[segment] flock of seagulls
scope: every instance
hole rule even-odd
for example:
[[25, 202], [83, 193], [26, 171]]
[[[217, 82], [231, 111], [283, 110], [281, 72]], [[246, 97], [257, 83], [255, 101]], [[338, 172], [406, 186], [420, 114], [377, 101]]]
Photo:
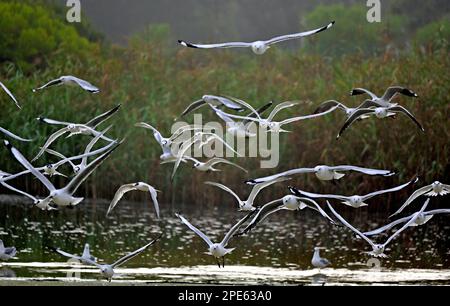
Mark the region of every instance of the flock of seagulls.
[[[391, 171], [348, 165], [330, 166], [325, 164], [312, 167], [293, 169], [258, 178], [247, 179], [243, 185], [252, 187], [245, 199], [221, 182], [204, 181], [206, 185], [220, 189], [232, 196], [229, 203], [236, 202], [238, 214], [242, 214], [220, 242], [216, 243], [181, 214], [175, 214], [180, 222], [202, 239], [207, 245], [208, 254], [214, 257], [219, 268], [225, 266], [225, 257], [235, 249], [228, 246], [236, 236], [249, 235], [256, 226], [260, 226], [271, 216], [281, 211], [301, 211], [308, 208], [320, 214], [326, 222], [332, 225], [346, 228], [371, 246], [370, 256], [384, 257], [388, 245], [403, 232], [409, 228], [427, 223], [434, 215], [450, 213], [450, 209], [425, 210], [432, 197], [450, 194], [450, 186], [436, 181], [415, 191], [391, 217], [400, 213], [420, 197], [428, 197], [420, 210], [371, 231], [361, 232], [336, 211], [340, 203], [356, 209], [367, 206], [367, 201], [377, 196], [402, 190], [417, 183], [417, 177], [398, 186], [361, 195], [348, 196], [316, 193], [292, 186], [285, 186], [289, 194], [264, 204], [258, 200], [258, 194], [264, 189], [280, 185], [299, 175], [314, 174], [320, 181], [334, 182], [353, 172], [365, 175], [389, 177], [396, 174]], [[22, 138], [0, 127], [0, 132], [8, 139], [3, 142], [13, 159], [24, 168], [22, 172], [11, 174], [0, 170], [0, 183], [3, 187], [30, 198], [34, 206], [43, 210], [55, 210], [74, 207], [81, 204], [85, 199], [76, 195], [78, 189], [113, 153], [125, 140], [116, 139], [108, 134], [111, 126], [100, 130], [100, 126], [114, 116], [122, 106], [118, 105], [112, 109], [95, 117], [86, 123], [65, 122], [42, 117], [37, 118], [40, 122], [57, 128], [38, 149], [38, 153], [30, 160], [10, 141], [29, 142], [34, 140]], [[380, 98], [367, 89], [357, 88], [351, 91], [351, 96], [366, 95], [370, 97], [357, 107], [351, 108], [335, 100], [323, 102], [312, 114], [300, 115], [280, 120], [273, 119], [287, 109], [291, 109], [299, 104], [294, 101], [288, 101], [277, 104], [266, 118], [262, 116], [274, 105], [271, 101], [256, 110], [249, 102], [230, 96], [203, 95], [200, 99], [189, 104], [178, 118], [206, 109], [212, 111], [226, 126], [227, 133], [239, 138], [248, 138], [257, 136], [249, 127], [255, 125], [267, 133], [278, 133], [287, 132], [282, 126], [325, 116], [339, 109], [345, 112], [346, 120], [339, 133], [338, 137], [356, 121], [373, 117], [382, 118], [395, 116], [399, 113], [405, 114], [423, 131], [423, 127], [407, 109], [393, 101], [398, 94], [417, 98], [416, 93], [406, 87], [392, 86]], [[173, 164], [172, 179], [178, 169], [191, 164], [193, 169], [204, 172], [224, 171], [223, 165], [233, 166], [247, 173], [245, 168], [224, 158], [214, 157], [203, 161], [190, 156], [190, 151], [204, 146], [214, 141], [222, 144], [240, 156], [223, 138], [203, 126], [193, 125], [182, 126], [166, 137], [150, 123], [140, 122], [135, 126], [151, 132], [162, 153], [160, 157], [161, 164]], [[74, 255], [57, 248], [51, 247], [56, 253], [99, 269], [103, 277], [110, 281], [115, 273], [114, 269], [145, 251], [162, 238], [162, 234], [141, 247], [111, 264], [100, 263], [91, 253], [87, 243], [81, 256]], [[269, 40], [250, 43], [235, 42], [218, 44], [194, 44], [179, 40], [180, 44], [186, 47], [202, 49], [244, 47], [250, 47], [255, 54], [262, 54], [275, 43], [308, 36], [327, 30], [333, 26], [333, 21], [326, 26], [306, 32], [276, 37]], [[149, 193], [157, 219], [161, 218], [160, 209], [157, 197], [160, 190], [145, 182], [126, 183], [118, 188], [108, 208], [107, 215], [111, 214], [122, 198], [128, 192], [139, 191]], [[70, 157], [51, 149], [52, 144], [63, 137], [91, 137], [83, 153], [76, 152]], [[101, 91], [89, 82], [73, 76], [62, 76], [32, 90], [36, 92], [61, 85], [74, 85], [89, 93], [96, 94]], [[13, 186], [12, 181], [25, 175], [33, 175], [47, 190], [47, 194], [34, 196]], [[331, 265], [330, 261], [320, 256], [321, 247], [315, 247], [311, 264], [320, 269]], [[5, 247], [0, 239], [0, 260], [8, 260], [16, 256], [16, 248]], [[370, 237], [389, 231], [401, 225], [383, 244], [375, 243]], [[60, 160], [51, 164], [38, 166], [38, 161], [46, 153]], [[20, 110], [19, 102], [4, 84], [0, 83], [2, 89]], [[67, 180], [62, 187], [55, 186], [49, 179], [57, 175]], [[326, 207], [319, 204], [320, 200], [326, 200]], [[104, 143], [101, 147], [93, 150], [100, 143]], [[336, 201], [336, 205], [332, 204], [328, 201]], [[69, 168], [71, 173], [64, 173]]]

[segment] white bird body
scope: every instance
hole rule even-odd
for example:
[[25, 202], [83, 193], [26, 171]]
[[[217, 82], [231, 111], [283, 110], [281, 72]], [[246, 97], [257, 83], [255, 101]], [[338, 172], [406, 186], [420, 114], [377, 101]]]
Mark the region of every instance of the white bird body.
[[0, 238], [0, 260], [5, 261], [6, 261], [12, 258], [16, 255], [17, 251], [15, 247], [5, 247], [3, 242]]
[[321, 257], [320, 254], [320, 249], [319, 247], [315, 247], [314, 249], [314, 253], [311, 262], [311, 264], [315, 267], [321, 269], [319, 268], [324, 268], [330, 265], [330, 262], [326, 259]]

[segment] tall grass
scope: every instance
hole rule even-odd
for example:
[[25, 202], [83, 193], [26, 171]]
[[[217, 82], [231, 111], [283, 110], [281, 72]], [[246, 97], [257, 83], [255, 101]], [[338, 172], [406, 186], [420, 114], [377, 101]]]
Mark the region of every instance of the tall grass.
[[[15, 94], [24, 107], [18, 111], [5, 95], [0, 95], [0, 125], [23, 137], [35, 138], [31, 144], [13, 142], [27, 157], [32, 158], [46, 139], [56, 128], [33, 119], [40, 115], [60, 120], [82, 123], [121, 102], [122, 107], [119, 113], [105, 125], [114, 124], [110, 134], [118, 138], [126, 137], [126, 141], [111, 157], [83, 186], [79, 193], [88, 197], [111, 198], [116, 188], [122, 184], [139, 180], [148, 182], [163, 190], [161, 201], [167, 203], [192, 203], [208, 205], [212, 203], [230, 202], [229, 196], [202, 183], [206, 180], [219, 181], [229, 185], [243, 195], [248, 192], [243, 180], [297, 167], [312, 167], [318, 164], [352, 164], [376, 168], [397, 170], [398, 175], [390, 178], [380, 178], [351, 174], [336, 185], [322, 183], [310, 175], [300, 176], [288, 183], [313, 192], [337, 192], [341, 194], [363, 193], [405, 182], [418, 173], [423, 184], [437, 180], [449, 182], [449, 128], [450, 108], [448, 104], [450, 60], [445, 50], [428, 53], [413, 51], [398, 55], [387, 53], [375, 58], [360, 56], [330, 58], [273, 49], [263, 56], [254, 56], [242, 50], [204, 52], [200, 50], [169, 49], [164, 45], [135, 41], [128, 49], [114, 48], [104, 55], [96, 54], [86, 65], [73, 60], [62, 63], [52, 63], [46, 70], [25, 76], [9, 64], [4, 64], [0, 72], [1, 79]], [[364, 97], [349, 97], [348, 93], [352, 87], [364, 87], [381, 94], [389, 86], [398, 84], [406, 86], [419, 93], [420, 99], [398, 98], [399, 102], [413, 112], [426, 129], [426, 134], [422, 134], [409, 119], [400, 115], [394, 120], [381, 120], [373, 118], [353, 125], [340, 140], [334, 139], [346, 116], [338, 111], [326, 117], [295, 123], [288, 127], [292, 132], [281, 135], [281, 161], [277, 169], [259, 169], [259, 159], [239, 158], [237, 162], [250, 170], [247, 176], [231, 167], [218, 174], [199, 173], [188, 167], [182, 167], [174, 181], [170, 181], [172, 165], [159, 165], [160, 148], [148, 131], [134, 127], [135, 122], [147, 121], [168, 135], [174, 118], [178, 116], [185, 106], [205, 94], [229, 95], [241, 98], [256, 106], [272, 101], [299, 100], [307, 102], [279, 114], [279, 117], [311, 113], [323, 100], [336, 99], [350, 106], [357, 106]], [[65, 74], [72, 74], [89, 80], [102, 89], [98, 96], [85, 93], [75, 88], [59, 87], [33, 94], [31, 89], [53, 78]], [[73, 155], [82, 151], [90, 139], [82, 135], [66, 139], [60, 139], [51, 147], [67, 155]], [[0, 170], [14, 172], [21, 169], [17, 162], [10, 157], [6, 149], [0, 149]], [[35, 194], [41, 194], [45, 191], [35, 179], [28, 177], [15, 183]], [[264, 192], [261, 199], [268, 200], [286, 193], [287, 189], [281, 186]], [[36, 163], [43, 164], [51, 161], [46, 155]], [[201, 111], [210, 118], [217, 120], [205, 109]], [[56, 182], [61, 185], [64, 179], [56, 178]]]

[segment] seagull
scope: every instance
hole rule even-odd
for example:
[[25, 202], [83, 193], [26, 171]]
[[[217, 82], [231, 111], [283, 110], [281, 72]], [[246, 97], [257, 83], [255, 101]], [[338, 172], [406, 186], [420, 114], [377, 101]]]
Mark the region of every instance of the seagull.
[[178, 214], [175, 214], [186, 226], [201, 238], [208, 244], [208, 252], [207, 254], [212, 256], [216, 258], [217, 263], [220, 269], [220, 264], [219, 259], [222, 258], [222, 268], [225, 264], [225, 260], [224, 256], [232, 252], [235, 248], [228, 249], [226, 248], [230, 240], [239, 229], [242, 225], [244, 223], [252, 216], [254, 212], [250, 212], [243, 218], [234, 225], [228, 232], [220, 243], [213, 243], [208, 236], [207, 236], [202, 232], [194, 226], [187, 220], [182, 216]]
[[222, 170], [214, 168], [214, 166], [220, 163], [231, 165], [247, 173], [248, 171], [244, 168], [237, 164], [229, 161], [225, 159], [217, 157], [209, 159], [208, 161], [204, 162], [202, 162], [194, 158], [190, 157], [185, 157], [185, 160], [188, 160], [193, 161], [194, 165], [191, 167], [199, 171], [206, 172], [217, 172], [222, 171]]
[[110, 282], [115, 273], [114, 269], [135, 257], [143, 252], [161, 238], [162, 234], [161, 235], [146, 245], [126, 255], [118, 260], [112, 264], [100, 264], [90, 258], [77, 256], [63, 251], [58, 248], [51, 248], [56, 252], [63, 256], [70, 258], [76, 259], [86, 264], [95, 266], [100, 269], [102, 275]]
[[34, 141], [31, 139], [25, 139], [16, 135], [9, 131], [1, 127], [0, 128], [0, 132], [13, 139], [24, 142], [29, 142]]
[[28, 170], [45, 185], [49, 192], [48, 197], [43, 201], [50, 201], [59, 207], [72, 207], [80, 203], [85, 198], [75, 198], [73, 195], [79, 187], [97, 168], [122, 142], [117, 143], [110, 149], [93, 161], [84, 169], [77, 174], [65, 187], [58, 189], [41, 173], [33, 167], [25, 157], [14, 147], [6, 140], [4, 142], [6, 146], [17, 161], [22, 164], [22, 166]]
[[82, 89], [91, 93], [99, 93], [100, 91], [99, 89], [90, 83], [86, 81], [73, 76], [61, 76], [61, 77], [50, 81], [44, 85], [40, 87], [34, 89], [31, 91], [35, 92], [51, 87], [55, 86], [64, 85], [76, 85], [82, 88]]
[[[418, 226], [423, 225], [429, 221], [434, 215], [439, 214], [450, 214], [450, 209], [437, 209], [435, 210], [425, 211], [419, 215], [415, 221], [408, 226]], [[366, 232], [362, 233], [366, 236], [368, 236], [377, 235], [388, 230], [399, 224], [404, 223], [411, 219], [413, 215], [409, 215], [411, 216], [404, 217], [394, 221], [386, 225], [371, 231]]]
[[252, 211], [256, 209], [254, 205], [255, 199], [261, 190], [273, 184], [285, 181], [290, 179], [288, 178], [280, 177], [254, 186], [246, 200], [242, 200], [235, 192], [228, 187], [222, 184], [214, 182], [207, 181], [205, 184], [217, 187], [229, 193], [236, 199], [238, 203], [238, 207], [239, 211]]
[[13, 101], [18, 108], [21, 109], [21, 107], [19, 103], [15, 97], [5, 85], [1, 82], [0, 81], [0, 86]]
[[75, 255], [72, 255], [62, 251], [55, 248], [50, 248], [54, 251], [55, 251], [64, 256], [73, 258], [78, 260], [82, 263], [86, 265], [88, 265], [95, 264], [97, 259], [93, 256], [91, 255], [90, 251], [90, 247], [88, 243], [86, 243], [84, 247], [82, 255], [79, 257]]
[[[172, 172], [171, 179], [173, 179], [178, 168], [181, 162], [186, 160], [187, 155], [186, 154], [194, 145], [199, 144], [200, 149], [204, 145], [209, 143], [213, 140], [216, 140], [220, 142], [228, 148], [238, 155], [241, 155], [236, 151], [219, 136], [213, 133], [196, 132], [194, 136], [187, 141], [183, 142], [178, 153], [177, 159]], [[201, 171], [204, 169], [208, 170], [210, 164], [206, 163], [206, 165], [199, 164], [195, 168], [195, 163], [199, 161], [191, 158], [191, 160], [194, 160], [194, 168]], [[206, 142], [202, 140], [205, 135], [207, 137]], [[213, 160], [212, 163], [213, 163], [218, 160]], [[225, 162], [229, 164], [232, 162]]]
[[401, 212], [411, 203], [417, 198], [423, 195], [430, 197], [442, 196], [446, 195], [450, 193], [450, 185], [447, 185], [442, 183], [438, 181], [436, 181], [431, 184], [423, 187], [415, 191], [397, 211], [388, 218], [390, 218], [395, 215], [399, 214]]
[[157, 190], [152, 186], [148, 184], [141, 182], [136, 183], [124, 184], [117, 190], [107, 212], [107, 215], [112, 211], [124, 195], [126, 193], [132, 191], [139, 191], [148, 192], [150, 195], [154, 205], [156, 213], [158, 219], [160, 218], [160, 214], [159, 205], [157, 198], [157, 192], [161, 191]]
[[368, 94], [372, 100], [367, 100], [358, 108], [366, 108], [370, 106], [390, 107], [396, 104], [391, 102], [396, 95], [401, 94], [409, 97], [413, 97], [417, 98], [419, 96], [414, 92], [407, 88], [399, 86], [392, 86], [387, 89], [383, 95], [383, 96], [379, 97], [372, 92], [366, 89], [362, 88], [356, 88], [351, 90], [350, 95], [352, 96], [364, 94]]
[[264, 128], [268, 128], [270, 132], [276, 133], [285, 132], [290, 132], [281, 128], [282, 126], [288, 124], [298, 121], [310, 119], [323, 116], [334, 111], [338, 106], [333, 107], [324, 112], [303, 116], [299, 116], [286, 119], [282, 121], [274, 121], [273, 118], [280, 110], [297, 105], [299, 103], [289, 102], [284, 102], [276, 106], [267, 119], [255, 118], [242, 116], [229, 114], [224, 112], [220, 110], [216, 110], [217, 114], [222, 117], [224, 116], [230, 118], [241, 119], [256, 122]]
[[[293, 195], [287, 195], [281, 198], [270, 202], [266, 204], [261, 207], [257, 208], [257, 213], [245, 228], [240, 232], [236, 234], [238, 236], [246, 234], [259, 224], [261, 223], [271, 215], [281, 210], [296, 211], [302, 210], [306, 208], [312, 209], [318, 212], [331, 223], [334, 225], [337, 225], [335, 221], [327, 215], [325, 211], [314, 200], [307, 198], [298, 197]], [[289, 187], [290, 190], [293, 187]]]
[[386, 240], [384, 244], [377, 244], [375, 243], [361, 232], [349, 223], [340, 215], [335, 211], [328, 201], [327, 202], [329, 208], [336, 217], [347, 227], [354, 232], [372, 246], [372, 251], [367, 254], [377, 257], [388, 257], [384, 253], [386, 246], [398, 235], [412, 224], [416, 222], [417, 219], [423, 212], [426, 208], [429, 202], [429, 198], [424, 204], [421, 209], [421, 210], [413, 214], [403, 227], [398, 230]]
[[250, 47], [255, 54], [260, 55], [264, 54], [270, 46], [276, 43], [308, 36], [324, 31], [332, 27], [335, 22], [333, 21], [326, 26], [310, 31], [292, 34], [275, 37], [271, 39], [264, 41], [257, 41], [249, 43], [247, 42], [233, 42], [214, 44], [193, 44], [182, 40], [178, 40], [178, 43], [185, 47], [204, 49], [221, 48], [247, 47]]
[[27, 197], [33, 201], [33, 205], [42, 210], [48, 211], [51, 210], [55, 210], [57, 209], [49, 205], [50, 203], [50, 199], [42, 200], [44, 199], [38, 199], [35, 197], [29, 194], [10, 185], [4, 182], [3, 179], [5, 177], [12, 176], [7, 173], [0, 171], [0, 185], [12, 191], [20, 194], [26, 197]]
[[[59, 162], [53, 165], [51, 163], [47, 168], [52, 165], [52, 168], [56, 168], [68, 162], [71, 166], [75, 174], [79, 173], [82, 170], [87, 167], [88, 163], [88, 157], [90, 157], [102, 153], [114, 145], [114, 142], [111, 142], [107, 145], [97, 150], [92, 151], [93, 146], [98, 142], [98, 140], [112, 127], [110, 126], [107, 128], [92, 139], [86, 147], [84, 153], [80, 155], [69, 158], [66, 157], [62, 154], [54, 150], [49, 149], [45, 149], [45, 152], [56, 156], [62, 159]], [[71, 161], [81, 159], [81, 164], [76, 165]], [[45, 170], [45, 173], [50, 172], [47, 170]], [[55, 174], [53, 174], [47, 174], [51, 176]]]
[[163, 161], [176, 161], [177, 159], [173, 152], [174, 151], [172, 146], [174, 145], [176, 139], [181, 136], [184, 132], [191, 131], [198, 131], [203, 130], [203, 126], [193, 125], [189, 125], [183, 126], [179, 128], [169, 137], [165, 137], [155, 128], [151, 125], [147, 123], [143, 122], [135, 123], [135, 126], [144, 128], [153, 131], [153, 135], [155, 139], [161, 147], [163, 154], [159, 157]]
[[387, 193], [394, 192], [401, 190], [406, 187], [417, 182], [418, 178], [416, 178], [404, 184], [388, 189], [378, 191], [374, 192], [361, 196], [360, 195], [346, 196], [330, 194], [319, 194], [306, 192], [295, 188], [290, 189], [295, 195], [299, 196], [303, 196], [311, 198], [321, 198], [336, 199], [342, 201], [342, 204], [350, 206], [354, 208], [359, 208], [364, 206], [368, 206], [365, 201], [379, 195]]
[[336, 139], [339, 139], [345, 130], [353, 123], [360, 118], [365, 118], [362, 116], [370, 115], [374, 115], [378, 118], [384, 118], [395, 115], [397, 113], [402, 113], [409, 117], [418, 127], [422, 132], [426, 132], [420, 122], [416, 119], [412, 113], [402, 106], [398, 105], [394, 105], [388, 107], [366, 108], [359, 108], [355, 111], [354, 111], [350, 117], [348, 117], [338, 134]]
[[[331, 109], [336, 109], [336, 107], [344, 111], [348, 119], [354, 112], [358, 110], [358, 107], [354, 108], [348, 107], [342, 103], [335, 100], [328, 100], [319, 105], [314, 112], [314, 114], [322, 113]], [[358, 120], [366, 119], [370, 117], [370, 114], [366, 114], [368, 115], [363, 115], [358, 118]], [[394, 113], [390, 113], [389, 112], [388, 117], [393, 116], [396, 114]]]
[[196, 110], [203, 106], [208, 104], [217, 107], [225, 107], [234, 110], [239, 111], [243, 111], [245, 107], [241, 104], [233, 101], [237, 99], [225, 97], [212, 95], [203, 95], [201, 99], [194, 102], [189, 105], [182, 113], [180, 117], [183, 117]]
[[339, 172], [346, 171], [353, 171], [363, 173], [369, 175], [374, 175], [391, 176], [395, 174], [394, 172], [386, 170], [382, 170], [372, 169], [355, 166], [346, 165], [336, 166], [332, 166], [320, 165], [313, 168], [299, 168], [290, 170], [266, 177], [249, 180], [246, 181], [247, 184], [254, 185], [269, 181], [281, 177], [286, 177], [297, 174], [308, 173], [314, 173], [319, 180], [325, 181], [338, 180], [345, 176], [345, 174]]
[[[95, 137], [100, 134], [96, 129], [99, 125], [108, 119], [117, 112], [121, 105], [120, 104], [112, 109], [96, 117], [84, 124], [69, 123], [41, 117], [39, 117], [36, 119], [47, 124], [58, 125], [63, 125], [64, 127], [52, 134], [47, 140], [38, 153], [34, 158], [32, 162], [36, 160], [42, 156], [47, 148], [58, 138], [66, 133], [69, 133], [68, 137], [79, 134], [88, 135]], [[101, 138], [109, 142], [114, 142], [113, 140], [101, 134]]]
[[3, 242], [0, 238], [0, 260], [5, 261], [6, 261], [12, 258], [16, 255], [17, 252], [15, 247], [5, 247]]
[[311, 263], [314, 267], [319, 268], [319, 269], [324, 268], [330, 265], [331, 264], [327, 259], [323, 258], [320, 257], [320, 249], [325, 249], [320, 247], [315, 247], [314, 249], [314, 253], [312, 258]]

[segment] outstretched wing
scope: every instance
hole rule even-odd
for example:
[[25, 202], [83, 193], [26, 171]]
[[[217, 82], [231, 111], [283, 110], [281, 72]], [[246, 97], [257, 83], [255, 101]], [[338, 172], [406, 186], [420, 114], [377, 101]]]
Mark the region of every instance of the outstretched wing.
[[222, 184], [214, 182], [206, 181], [205, 184], [217, 187], [231, 194], [240, 204], [241, 200], [237, 194], [232, 190], [228, 187]]
[[340, 138], [347, 128], [364, 115], [374, 113], [374, 110], [369, 108], [357, 108], [346, 120], [344, 124], [340, 130], [337, 136], [337, 139]]
[[187, 42], [183, 40], [178, 40], [179, 44], [185, 47], [194, 48], [205, 49], [220, 48], [224, 48], [245, 47], [250, 47], [252, 43], [240, 42], [229, 42], [225, 43], [209, 44], [195, 44]]
[[352, 96], [364, 94], [368, 94], [371, 98], [373, 100], [378, 99], [377, 95], [376, 95], [372, 92], [366, 89], [362, 88], [355, 88], [351, 90], [350, 95]]
[[207, 166], [214, 166], [215, 164], [222, 163], [234, 166], [235, 167], [240, 169], [245, 172], [249, 172], [246, 169], [237, 164], [232, 162], [225, 159], [216, 157], [209, 160], [204, 164]]
[[431, 185], [427, 185], [427, 186], [422, 187], [412, 193], [410, 196], [400, 208], [394, 213], [390, 216], [388, 217], [390, 218], [398, 214], [404, 210], [407, 206], [417, 198], [433, 189]]
[[159, 240], [162, 236], [162, 234], [160, 234], [157, 238], [151, 241], [151, 242], [144, 246], [126, 255], [115, 262], [111, 265], [114, 268], [119, 266], [135, 257], [143, 252]]
[[181, 215], [177, 214], [175, 214], [185, 225], [201, 238], [207, 243], [210, 248], [213, 244], [211, 240], [206, 235], [193, 225]]
[[386, 101], [390, 101], [398, 94], [400, 94], [411, 97], [418, 97], [418, 95], [416, 93], [409, 89], [404, 87], [398, 86], [392, 86], [387, 89], [382, 97], [382, 99]]
[[117, 204], [121, 199], [124, 195], [126, 193], [133, 190], [136, 190], [135, 185], [135, 183], [130, 183], [132, 184], [126, 184], [119, 187], [114, 196], [113, 199], [110, 204], [106, 215], [107, 215], [114, 209]]
[[272, 38], [272, 39], [266, 41], [266, 44], [270, 45], [273, 44], [288, 40], [295, 39], [312, 35], [319, 33], [326, 30], [330, 28], [334, 25], [335, 21], [333, 21], [326, 26], [316, 29], [309, 31], [292, 34], [285, 35]]
[[34, 140], [29, 139], [25, 139], [18, 136], [5, 129], [1, 127], [0, 128], [0, 132], [4, 134], [13, 139], [24, 142], [30, 142]]
[[422, 132], [426, 132], [420, 122], [416, 119], [412, 113], [411, 113], [405, 108], [399, 105], [394, 105], [396, 106], [389, 107], [388, 110], [391, 111], [405, 114], [407, 116], [417, 125]]
[[97, 116], [86, 123], [85, 125], [94, 129], [99, 125], [108, 119], [118, 111], [121, 106], [121, 104], [118, 104], [117, 106], [110, 110], [98, 116]]
[[21, 108], [21, 107], [19, 103], [15, 97], [5, 85], [1, 82], [0, 81], [0, 86], [13, 101], [20, 110]]
[[229, 241], [235, 234], [239, 229], [249, 218], [255, 214], [256, 210], [250, 212], [243, 218], [236, 223], [228, 232], [223, 239], [221, 243], [223, 247], [226, 247], [229, 242]]
[[415, 178], [408, 182], [399, 186], [388, 189], [378, 191], [374, 192], [368, 194], [363, 196], [362, 199], [365, 200], [369, 199], [375, 196], [387, 193], [394, 192], [398, 191], [408, 186], [417, 182], [418, 180], [418, 178], [416, 176]]
[[99, 88], [96, 87], [87, 81], [73, 76], [64, 76], [63, 78], [72, 82], [74, 82], [80, 86], [83, 89], [87, 91], [92, 93], [96, 93], [100, 92]]
[[347, 165], [341, 165], [339, 166], [329, 167], [330, 170], [337, 171], [353, 171], [363, 173], [369, 175], [374, 175], [391, 176], [395, 174], [396, 173], [388, 170], [383, 170], [367, 168], [355, 166]]

